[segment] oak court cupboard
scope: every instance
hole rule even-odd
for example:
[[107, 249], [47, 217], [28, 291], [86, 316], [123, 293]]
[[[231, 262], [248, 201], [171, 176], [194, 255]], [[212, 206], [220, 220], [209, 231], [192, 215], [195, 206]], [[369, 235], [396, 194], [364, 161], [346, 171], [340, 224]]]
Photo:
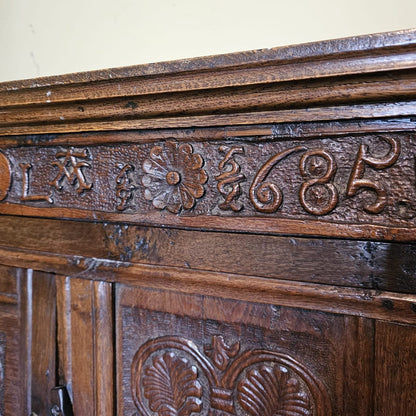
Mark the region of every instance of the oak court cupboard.
[[416, 35], [416, 30], [404, 31], [187, 60], [4, 83], [0, 85], [0, 414], [4, 415], [287, 416], [415, 416], [416, 412]]

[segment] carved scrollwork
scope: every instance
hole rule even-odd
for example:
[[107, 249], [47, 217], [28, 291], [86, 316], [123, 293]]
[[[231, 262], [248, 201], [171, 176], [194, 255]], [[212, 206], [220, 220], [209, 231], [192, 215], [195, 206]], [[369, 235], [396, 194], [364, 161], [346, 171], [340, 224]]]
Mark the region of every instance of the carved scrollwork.
[[128, 206], [128, 202], [132, 199], [134, 189], [136, 189], [135, 185], [133, 185], [130, 176], [131, 172], [134, 171], [134, 166], [127, 164], [125, 165], [121, 164], [116, 165], [120, 170], [120, 171], [116, 178], [116, 195], [119, 201], [118, 200], [117, 210], [121, 211], [125, 210]]
[[234, 155], [239, 154], [243, 155], [245, 153], [243, 147], [237, 146], [230, 148], [227, 146], [221, 146], [219, 150], [221, 153], [225, 153], [224, 157], [219, 164], [219, 169], [222, 173], [214, 177], [218, 181], [217, 188], [224, 198], [224, 202], [219, 205], [220, 209], [225, 210], [231, 210], [235, 212], [241, 211], [243, 205], [237, 202], [237, 201], [241, 194], [241, 188], [240, 183], [246, 180], [245, 175], [241, 173], [240, 165], [234, 160]]
[[264, 182], [274, 167], [282, 160], [296, 152], [307, 150], [304, 146], [298, 146], [293, 148], [287, 149], [278, 153], [267, 161], [261, 168], [256, 175], [253, 181], [249, 191], [250, 200], [256, 209], [257, 210], [264, 213], [273, 213], [279, 208], [283, 200], [282, 192], [276, 184], [269, 182]]
[[366, 165], [378, 170], [390, 167], [396, 162], [400, 154], [401, 148], [400, 141], [392, 137], [384, 136], [379, 137], [390, 145], [390, 150], [383, 158], [375, 158], [370, 155], [368, 146], [364, 144], [360, 145], [356, 160], [349, 179], [347, 189], [347, 196], [351, 197], [357, 194], [360, 189], [364, 188], [372, 190], [376, 193], [377, 197], [375, 202], [364, 207], [365, 211], [371, 214], [378, 214], [384, 209], [387, 203], [387, 193], [382, 184], [374, 182], [368, 179], [363, 179]]
[[[205, 348], [205, 352], [212, 360], [207, 358], [192, 341], [179, 337], [172, 336], [150, 340], [141, 346], [135, 355], [132, 365], [132, 394], [136, 406], [144, 416], [150, 416], [150, 411], [159, 416], [188, 415], [209, 410], [208, 415], [236, 416], [243, 410], [251, 416], [273, 416], [277, 415], [304, 416], [331, 416], [331, 406], [325, 388], [304, 366], [286, 354], [267, 350], [247, 350], [240, 353], [238, 341], [229, 348], [221, 336], [215, 336], [211, 347]], [[228, 351], [222, 359], [216, 361], [215, 349]], [[204, 393], [205, 388], [209, 389]]]
[[302, 176], [307, 180], [302, 183], [299, 194], [301, 204], [305, 210], [314, 215], [324, 215], [329, 213], [336, 207], [338, 200], [338, 193], [336, 188], [330, 181], [336, 173], [336, 163], [334, 157], [327, 151], [323, 149], [310, 150], [303, 154], [300, 160], [299, 168]]
[[141, 179], [145, 189], [145, 199], [152, 201], [153, 206], [158, 209], [166, 209], [173, 213], [178, 213], [183, 209], [188, 210], [194, 207], [196, 200], [202, 197], [206, 193], [203, 185], [207, 182], [208, 177], [203, 167], [204, 161], [201, 155], [193, 153], [193, 147], [189, 144], [180, 144], [174, 141], [167, 141], [164, 147], [160, 146], [154, 146], [149, 153], [149, 157], [143, 162], [143, 169], [147, 174]]
[[215, 366], [221, 370], [225, 370], [231, 358], [235, 357], [238, 353], [241, 345], [237, 342], [230, 346], [226, 344], [222, 336], [213, 336], [212, 343], [204, 347], [204, 351], [207, 356], [211, 358]]

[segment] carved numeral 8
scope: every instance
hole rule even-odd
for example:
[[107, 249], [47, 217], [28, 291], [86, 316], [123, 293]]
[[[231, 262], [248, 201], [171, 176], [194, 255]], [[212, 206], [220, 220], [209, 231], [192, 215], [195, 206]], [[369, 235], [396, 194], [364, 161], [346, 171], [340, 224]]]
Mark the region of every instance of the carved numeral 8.
[[315, 215], [324, 215], [330, 212], [336, 207], [338, 200], [338, 193], [336, 188], [333, 184], [328, 182], [335, 176], [336, 168], [336, 163], [334, 158], [328, 151], [321, 149], [317, 149], [308, 151], [302, 155], [299, 166], [300, 172], [303, 178], [307, 179], [309, 177], [310, 179], [302, 183], [299, 194], [300, 202], [304, 209], [308, 212]]

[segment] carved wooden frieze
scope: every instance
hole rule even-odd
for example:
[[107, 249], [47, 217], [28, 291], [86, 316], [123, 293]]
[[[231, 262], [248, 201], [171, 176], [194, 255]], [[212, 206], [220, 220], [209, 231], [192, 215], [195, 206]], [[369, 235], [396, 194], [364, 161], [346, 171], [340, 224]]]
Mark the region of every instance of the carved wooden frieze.
[[191, 340], [174, 336], [167, 336], [150, 340], [141, 346], [134, 356], [132, 367], [132, 393], [135, 404], [141, 415], [174, 415], [178, 416], [193, 415], [211, 415], [224, 416], [239, 415], [262, 416], [287, 415], [298, 416], [330, 416], [332, 412], [326, 391], [321, 383], [312, 375], [308, 369], [289, 355], [263, 349], [242, 350], [239, 341], [229, 346], [221, 336], [213, 336], [212, 344], [205, 346], [203, 353]]
[[87, 146], [21, 147], [4, 149], [0, 155], [0, 212], [24, 215], [125, 221], [190, 227], [271, 232], [281, 232], [405, 240], [413, 240], [416, 223], [416, 184], [414, 135], [407, 133], [386, 133], [292, 140], [257, 140], [209, 141], [182, 142], [172, 139], [149, 143]]

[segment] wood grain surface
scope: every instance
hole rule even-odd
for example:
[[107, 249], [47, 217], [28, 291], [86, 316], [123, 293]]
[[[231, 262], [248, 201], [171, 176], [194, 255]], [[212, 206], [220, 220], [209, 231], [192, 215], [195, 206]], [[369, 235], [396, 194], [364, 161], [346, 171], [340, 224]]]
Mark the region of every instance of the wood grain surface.
[[109, 415], [113, 414], [114, 403], [113, 364], [113, 343], [112, 338], [113, 328], [111, 284], [78, 279], [70, 279], [63, 276], [57, 276], [58, 351], [60, 384], [67, 387], [71, 398], [74, 414], [101, 414]]
[[63, 409], [54, 408], [57, 390], [69, 392], [64, 416], [81, 415], [188, 415], [267, 416], [277, 414], [299, 416], [414, 415], [416, 295], [416, 29], [325, 42], [0, 84], [0, 414], [63, 415]]
[[[340, 132], [333, 126], [334, 136], [314, 137], [303, 133], [303, 125], [298, 125], [292, 141], [280, 136], [256, 136], [230, 140], [179, 141], [173, 138], [167, 140], [114, 145], [76, 146], [45, 146], [40, 136], [38, 145], [28, 140], [29, 146], [9, 147], [3, 150], [2, 157], [10, 167], [2, 188], [3, 200], [0, 204], [0, 212], [18, 215], [128, 222], [188, 228], [198, 228], [269, 233], [282, 233], [407, 241], [414, 241], [415, 198], [414, 137], [409, 125], [409, 132], [398, 132], [396, 122], [390, 121], [394, 133], [346, 134], [345, 129]], [[388, 130], [388, 124], [384, 122], [383, 130]], [[14, 182], [10, 188], [10, 177]]]
[[[414, 71], [415, 53], [414, 30], [288, 47], [134, 67], [1, 84], [0, 89], [0, 134], [40, 133], [72, 131], [113, 130], [137, 128], [158, 128], [162, 125], [173, 127], [190, 127], [206, 125], [203, 118], [208, 116], [210, 125], [257, 124], [264, 121], [264, 116], [257, 117], [258, 112], [303, 108], [308, 110], [297, 114], [297, 119], [308, 119], [309, 107], [326, 107], [330, 105], [367, 103], [404, 102], [414, 96]], [[270, 122], [280, 122], [279, 113], [267, 114]], [[216, 119], [218, 113], [234, 115], [226, 119]], [[317, 117], [322, 120], [331, 116], [325, 111]], [[351, 118], [345, 111], [340, 117]]]
[[396, 325], [386, 322], [376, 322], [376, 359], [379, 364], [376, 368], [375, 377], [375, 415], [383, 415], [391, 413], [403, 416], [410, 416], [414, 413], [414, 409], [416, 405], [414, 395], [410, 394], [411, 388], [414, 384], [414, 377], [416, 369], [416, 361], [413, 347], [416, 335], [416, 327], [408, 325]]
[[[372, 324], [361, 319], [354, 319], [269, 305], [218, 299], [207, 296], [192, 296], [171, 292], [142, 290], [120, 286], [117, 294], [118, 360], [120, 367], [119, 384], [119, 414], [131, 414], [138, 404], [141, 411], [148, 415], [147, 406], [152, 405], [151, 399], [138, 402], [136, 396], [141, 394], [132, 383], [146, 383], [145, 374], [151, 374], [151, 366], [159, 365], [158, 360], [167, 360], [164, 351], [171, 351], [174, 359], [175, 354], [194, 363], [202, 389], [221, 390], [222, 400], [215, 401], [212, 396], [201, 395], [201, 408], [227, 409], [227, 400], [233, 403], [232, 408], [240, 414], [241, 397], [237, 391], [233, 371], [243, 372], [245, 366], [274, 362], [272, 356], [285, 359], [289, 368], [289, 362], [298, 363], [299, 384], [309, 380], [303, 394], [308, 397], [309, 403], [298, 401], [305, 415], [323, 414], [366, 415], [372, 409], [371, 387], [364, 392], [360, 391], [360, 383], [365, 379], [364, 385], [371, 386]], [[364, 363], [359, 384], [348, 377], [348, 385], [341, 382], [346, 374], [354, 373], [358, 362]], [[256, 400], [271, 400], [266, 382], [263, 395]], [[357, 342], [357, 334], [364, 335], [365, 343]], [[216, 354], [222, 354], [224, 361], [215, 361]], [[285, 398], [281, 397], [280, 407], [284, 405]], [[262, 383], [261, 376], [257, 375], [258, 383]], [[245, 358], [239, 361], [239, 353]], [[257, 397], [255, 391], [251, 391], [252, 396]], [[245, 388], [250, 392], [250, 383]], [[253, 409], [249, 414], [258, 414]], [[344, 389], [349, 389], [347, 397]]]
[[[97, 260], [94, 267], [89, 269], [92, 274], [106, 264], [137, 264], [173, 267], [179, 269], [194, 270], [255, 276], [272, 279], [291, 280], [339, 286], [416, 294], [416, 282], [414, 278], [416, 263], [414, 244], [315, 238], [273, 236], [167, 229], [152, 227], [131, 226], [126, 224], [107, 224], [0, 216], [0, 244], [3, 254], [2, 261], [15, 265], [21, 262], [41, 270], [52, 271], [61, 255], [60, 269], [63, 274], [80, 272], [75, 266], [87, 266], [89, 261]], [[60, 243], [51, 245], [51, 238]]]

